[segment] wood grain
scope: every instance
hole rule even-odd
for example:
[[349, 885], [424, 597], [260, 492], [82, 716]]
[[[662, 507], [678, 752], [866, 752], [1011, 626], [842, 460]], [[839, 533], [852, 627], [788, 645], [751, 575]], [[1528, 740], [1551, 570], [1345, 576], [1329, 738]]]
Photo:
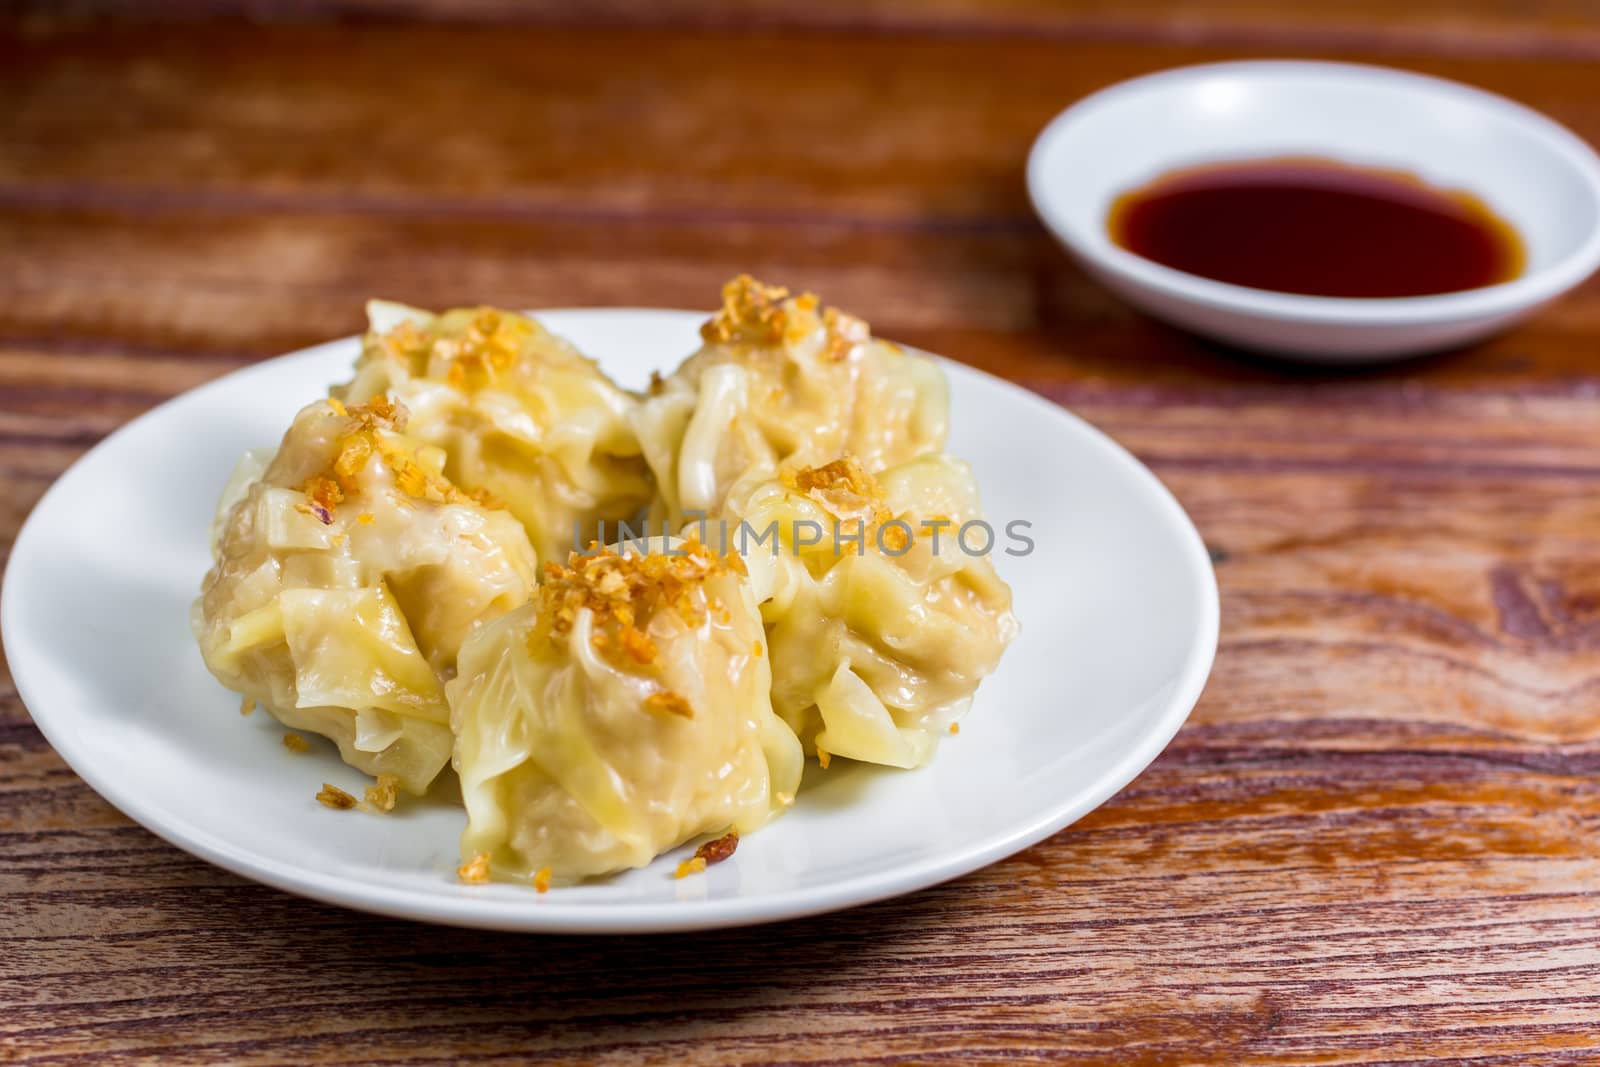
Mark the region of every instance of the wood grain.
[[1376, 59], [1468, 80], [1525, 100], [1600, 142], [1600, 18], [1586, 2], [1113, 3], [611, 4], [309, 0], [276, 7], [242, 2], [19, 8], [0, 30], [0, 552], [52, 478], [104, 434], [167, 396], [260, 358], [355, 329], [369, 294], [433, 303], [704, 305], [722, 278], [744, 268], [832, 294], [891, 335], [1008, 376], [1083, 414], [1134, 450], [1176, 491], [1212, 547], [1223, 592], [1223, 637], [1215, 674], [1190, 723], [1153, 767], [1098, 812], [1029, 851], [949, 885], [869, 908], [754, 930], [660, 938], [511, 938], [367, 918], [246, 884], [155, 840], [97, 798], [49, 749], [0, 673], [0, 1059], [43, 1064], [523, 1061], [855, 1062], [956, 1059], [1146, 1063], [1572, 1063], [1600, 1061], [1600, 284], [1590, 283], [1525, 327], [1471, 350], [1367, 373], [1294, 370], [1205, 345], [1136, 316], [1075, 273], [1032, 221], [1019, 181], [1028, 141], [1053, 111], [1097, 86], [1164, 65], [1275, 52]]

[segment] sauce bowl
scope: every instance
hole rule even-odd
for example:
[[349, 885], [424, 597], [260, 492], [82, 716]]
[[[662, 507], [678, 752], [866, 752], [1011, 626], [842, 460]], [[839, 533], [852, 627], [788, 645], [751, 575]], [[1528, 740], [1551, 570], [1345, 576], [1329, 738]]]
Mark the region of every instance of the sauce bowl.
[[[1137, 308], [1188, 330], [1239, 347], [1325, 363], [1365, 363], [1457, 347], [1499, 331], [1585, 280], [1600, 264], [1600, 159], [1582, 139], [1539, 113], [1490, 93], [1446, 80], [1374, 66], [1302, 61], [1255, 61], [1185, 67], [1136, 78], [1095, 93], [1059, 114], [1036, 139], [1027, 165], [1030, 199], [1046, 226], [1087, 272]], [[1115, 196], [1178, 168], [1223, 161], [1300, 156], [1325, 157], [1354, 165], [1410, 172], [1435, 187], [1473, 192], [1516, 229], [1528, 251], [1524, 272], [1505, 283], [1435, 295], [1393, 298], [1336, 298], [1291, 294], [1222, 283], [1160, 265], [1114, 244], [1107, 228], [1107, 216]]]

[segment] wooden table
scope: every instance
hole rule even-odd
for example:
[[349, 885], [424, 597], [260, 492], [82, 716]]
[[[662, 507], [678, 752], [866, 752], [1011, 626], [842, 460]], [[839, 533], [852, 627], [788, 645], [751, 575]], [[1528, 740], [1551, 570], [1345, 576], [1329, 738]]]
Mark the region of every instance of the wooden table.
[[1600, 284], [1591, 283], [1523, 328], [1476, 349], [1370, 372], [1310, 372], [1242, 358], [1143, 320], [1081, 277], [1030, 216], [1020, 179], [1029, 139], [1056, 110], [1098, 86], [1164, 66], [1241, 56], [1306, 55], [1379, 61], [1458, 78], [1520, 98], [1600, 143], [1600, 15], [1590, 0], [1349, 0], [1343, 3], [980, 0], [600, 5], [576, 22], [561, 4], [476, 0], [455, 21], [394, 22], [381, 9], [445, 15], [425, 2], [299, 0], [291, 22], [255, 24], [175, 0], [149, 25], [12, 9], [0, 41], [0, 544], [64, 467], [114, 427], [173, 393], [277, 352], [357, 330], [370, 293], [425, 303], [705, 305], [721, 280], [742, 269], [833, 295], [890, 335], [1010, 377], [1083, 414], [1137, 452], [1178, 494], [1213, 549], [1224, 600], [1220, 655], [1205, 698], [1166, 754], [1112, 802], [1053, 839], [970, 877], [890, 903], [767, 928], [676, 937], [576, 939], [509, 937], [411, 925], [324, 907], [244, 882], [165, 845], [102, 802], [55, 757], [0, 674], [0, 1056], [44, 1063], [514, 1059], [537, 1051], [606, 1062], [1067, 1057], [1137, 1063], [1580, 1062], [1600, 1054]]

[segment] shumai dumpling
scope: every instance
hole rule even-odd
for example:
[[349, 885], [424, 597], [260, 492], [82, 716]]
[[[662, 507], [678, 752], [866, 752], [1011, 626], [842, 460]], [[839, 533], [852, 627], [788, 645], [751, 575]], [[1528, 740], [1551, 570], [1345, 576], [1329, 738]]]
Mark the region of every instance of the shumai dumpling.
[[917, 767], [931, 757], [939, 738], [967, 707], [981, 680], [993, 671], [1018, 628], [1011, 610], [1011, 592], [985, 553], [993, 544], [976, 526], [961, 544], [961, 524], [982, 519], [976, 486], [968, 465], [940, 454], [914, 460], [872, 476], [849, 456], [818, 467], [786, 469], [776, 478], [751, 477], [730, 491], [722, 530], [744, 554], [765, 620], [772, 662], [774, 708], [795, 730], [809, 751], [900, 767]]
[[753, 471], [775, 474], [782, 462], [819, 464], [849, 452], [871, 472], [941, 450], [947, 433], [948, 399], [945, 377], [934, 362], [872, 337], [865, 322], [832, 308], [821, 308], [813, 294], [790, 297], [788, 290], [740, 276], [723, 287], [723, 309], [700, 329], [705, 345], [666, 380], [656, 380], [634, 414], [639, 439], [658, 483], [651, 518], [678, 530], [693, 513], [715, 515], [732, 483]]
[[286, 725], [332, 738], [346, 762], [370, 774], [393, 774], [408, 791], [420, 794], [450, 759], [453, 741], [442, 681], [454, 672], [460, 645], [480, 624], [528, 601], [537, 583], [537, 560], [522, 528], [511, 515], [461, 491], [440, 474], [443, 456], [405, 436], [405, 409], [382, 401], [347, 409], [337, 400], [317, 402], [300, 411], [269, 464], [249, 455], [242, 466], [248, 472], [225, 493], [211, 568], [195, 606], [194, 627], [207, 666], [223, 684], [262, 705]]
[[445, 451], [445, 475], [462, 489], [491, 492], [522, 524], [541, 559], [559, 559], [600, 535], [602, 525], [634, 518], [651, 500], [650, 476], [628, 417], [635, 400], [609, 380], [596, 364], [530, 317], [490, 308], [454, 309], [438, 315], [393, 303], [373, 301], [368, 306], [370, 324], [353, 380], [333, 393], [346, 403], [360, 403], [385, 395], [403, 402], [411, 412], [409, 435]]
[[536, 601], [484, 628], [462, 648], [459, 675], [447, 686], [458, 741], [455, 760], [469, 821], [462, 840], [463, 857], [501, 878], [527, 879], [546, 867], [559, 883], [637, 866], [697, 834], [754, 830], [793, 801], [805, 760], [796, 736], [771, 710], [769, 665], [760, 615], [739, 557], [718, 557], [696, 542], [659, 538], [571, 557], [567, 566], [549, 564]]

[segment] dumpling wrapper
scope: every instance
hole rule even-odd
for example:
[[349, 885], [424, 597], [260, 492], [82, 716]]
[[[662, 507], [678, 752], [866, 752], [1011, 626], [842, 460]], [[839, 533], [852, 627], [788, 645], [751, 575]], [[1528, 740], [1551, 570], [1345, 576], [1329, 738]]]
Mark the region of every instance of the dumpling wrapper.
[[469, 820], [461, 845], [466, 861], [486, 854], [493, 877], [525, 881], [547, 867], [556, 882], [565, 882], [647, 864], [660, 853], [700, 833], [755, 830], [793, 801], [805, 759], [795, 735], [771, 710], [769, 669], [760, 614], [739, 561], [712, 556], [702, 545], [659, 539], [571, 559], [569, 567], [549, 567], [537, 600], [488, 626], [465, 645], [448, 692], [458, 742], [454, 759]]
[[872, 337], [865, 322], [831, 308], [821, 308], [812, 294], [791, 297], [787, 290], [740, 276], [723, 287], [723, 309], [701, 328], [705, 345], [665, 380], [657, 380], [632, 415], [637, 435], [658, 484], [650, 519], [676, 531], [695, 514], [716, 516], [731, 485], [755, 472], [774, 476], [781, 465], [821, 464], [849, 452], [870, 472], [942, 450], [948, 430], [948, 389], [942, 372], [933, 361]]
[[353, 379], [333, 394], [351, 405], [387, 395], [409, 409], [408, 435], [444, 451], [444, 475], [466, 491], [486, 491], [502, 502], [522, 524], [541, 559], [557, 559], [599, 537], [603, 527], [638, 516], [652, 498], [650, 476], [629, 418], [637, 401], [611, 381], [592, 360], [527, 316], [491, 308], [461, 308], [436, 314], [392, 302], [372, 301], [368, 306], [370, 325]]
[[[754, 475], [733, 487], [724, 506], [725, 523], [707, 526], [713, 544], [725, 536], [744, 554], [766, 625], [772, 660], [774, 709], [799, 735], [808, 750], [898, 767], [916, 767], [928, 761], [950, 724], [965, 711], [981, 680], [993, 671], [1019, 627], [1011, 611], [1011, 593], [987, 556], [964, 552], [957, 536], [961, 523], [982, 518], [975, 482], [966, 464], [942, 455], [916, 459], [871, 477], [851, 457], [769, 478]], [[925, 523], [939, 523], [936, 539]]]
[[461, 643], [483, 623], [527, 601], [536, 585], [536, 557], [516, 519], [465, 495], [439, 474], [440, 457], [403, 435], [404, 410], [384, 404], [348, 409], [332, 401], [314, 403], [299, 413], [270, 462], [248, 455], [223, 499], [217, 525], [215, 560], [194, 608], [194, 629], [208, 667], [223, 684], [260, 704], [286, 725], [330, 737], [348, 763], [370, 774], [393, 774], [409, 792], [421, 793], [449, 760], [453, 744], [442, 678], [452, 675]]

